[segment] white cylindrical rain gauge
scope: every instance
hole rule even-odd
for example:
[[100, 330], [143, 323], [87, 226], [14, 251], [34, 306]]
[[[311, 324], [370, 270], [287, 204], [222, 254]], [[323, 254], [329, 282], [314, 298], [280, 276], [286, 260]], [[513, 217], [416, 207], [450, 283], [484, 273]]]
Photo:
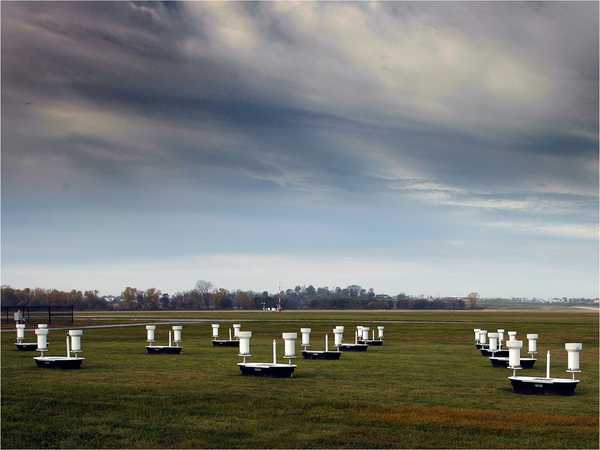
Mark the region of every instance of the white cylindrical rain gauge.
[[343, 341], [343, 327], [337, 327], [333, 329], [334, 337], [334, 343], [335, 347], [337, 347], [341, 345]]
[[510, 340], [506, 343], [509, 350], [509, 363], [508, 367], [511, 369], [520, 369], [520, 352], [524, 342], [517, 340]]
[[582, 343], [565, 343], [565, 349], [568, 353], [568, 367], [567, 372], [580, 372], [580, 356], [579, 354], [582, 350]]
[[384, 326], [377, 326], [378, 334], [378, 339], [383, 340], [384, 336]]
[[509, 331], [507, 332], [508, 336], [508, 340], [510, 341], [514, 341], [516, 340], [517, 332], [515, 331]]
[[369, 332], [370, 328], [368, 327], [364, 327], [364, 325], [361, 329], [362, 340], [365, 341], [369, 340]]
[[146, 326], [147, 334], [147, 340], [149, 343], [153, 343], [155, 340], [155, 334], [156, 326], [154, 325], [148, 325]]
[[528, 353], [532, 354], [536, 354], [537, 352], [537, 341], [539, 337], [538, 334], [527, 334], [526, 336], [528, 340]]
[[252, 331], [239, 331], [239, 355], [244, 357], [251, 356], [250, 349], [250, 340], [252, 336]]
[[173, 340], [174, 342], [177, 346], [181, 344], [182, 340], [182, 326], [179, 326], [175, 325], [177, 326], [172, 326], [173, 334]]
[[79, 353], [83, 351], [82, 350], [81, 339], [83, 334], [83, 330], [69, 330], [68, 334], [70, 338], [70, 350], [75, 353]]
[[490, 332], [492, 333], [488, 333], [489, 343], [488, 350], [493, 353], [493, 352], [497, 351], [498, 347], [498, 333], [496, 333]]
[[284, 341], [284, 357], [291, 359], [296, 357], [296, 350], [295, 346], [297, 337], [297, 333], [291, 332], [286, 333], [282, 333], [282, 337]]
[[497, 330], [498, 334], [498, 348], [501, 349], [502, 347], [502, 343], [504, 340], [504, 334], [505, 330], [503, 329], [499, 329]]
[[310, 338], [311, 328], [302, 328], [300, 329], [301, 335], [301, 345], [304, 347], [309, 347], [310, 345]]
[[37, 337], [37, 351], [44, 352], [48, 350], [47, 345], [47, 339], [48, 331], [50, 331], [46, 328], [38, 328], [34, 331]]
[[241, 324], [233, 324], [234, 335], [234, 339], [235, 338], [239, 339], [239, 335], [241, 327]]
[[474, 336], [476, 344], [477, 343], [479, 343], [479, 334], [481, 330], [477, 328], [476, 328], [472, 331], [474, 331]]
[[479, 337], [479, 343], [483, 345], [485, 345], [487, 341], [487, 330], [480, 330]]
[[25, 337], [25, 324], [16, 324], [16, 337], [17, 343], [22, 343]]
[[218, 338], [219, 336], [219, 330], [220, 324], [213, 324], [211, 325], [212, 329], [212, 337], [214, 338]]

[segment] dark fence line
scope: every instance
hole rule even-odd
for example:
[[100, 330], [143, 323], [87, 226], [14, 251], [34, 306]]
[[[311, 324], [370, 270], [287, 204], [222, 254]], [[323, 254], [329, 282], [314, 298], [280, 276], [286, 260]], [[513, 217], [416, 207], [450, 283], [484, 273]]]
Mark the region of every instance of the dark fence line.
[[28, 323], [68, 323], [73, 324], [74, 320], [74, 306], [54, 305], [49, 305], [45, 306], [1, 306], [1, 319], [3, 323], [13, 323], [17, 321]]

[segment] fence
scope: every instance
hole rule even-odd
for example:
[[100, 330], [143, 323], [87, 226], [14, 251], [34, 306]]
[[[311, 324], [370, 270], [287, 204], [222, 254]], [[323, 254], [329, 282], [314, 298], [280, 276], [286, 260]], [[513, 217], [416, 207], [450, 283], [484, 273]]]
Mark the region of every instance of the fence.
[[1, 306], [1, 317], [2, 323], [15, 323], [15, 313], [20, 313], [21, 320], [27, 323], [45, 323], [50, 324], [55, 323], [73, 324], [74, 320], [74, 306]]

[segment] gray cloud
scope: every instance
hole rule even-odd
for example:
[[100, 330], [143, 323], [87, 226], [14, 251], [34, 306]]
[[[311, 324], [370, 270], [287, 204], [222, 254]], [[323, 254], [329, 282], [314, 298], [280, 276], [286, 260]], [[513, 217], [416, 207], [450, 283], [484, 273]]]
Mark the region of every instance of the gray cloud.
[[594, 3], [288, 3], [173, 2], [159, 3], [3, 3], [2, 8], [2, 179], [4, 211], [21, 211], [42, 203], [82, 209], [108, 205], [119, 210], [153, 204], [144, 195], [165, 198], [164, 210], [201, 210], [205, 204], [222, 214], [237, 201], [267, 210], [273, 205], [293, 205], [308, 212], [318, 204], [347, 214], [347, 209], [374, 204], [371, 214], [380, 214], [386, 206], [427, 216], [433, 209], [446, 215], [448, 222], [464, 220], [493, 229], [524, 231], [537, 222], [539, 235], [591, 239], [597, 220], [598, 182], [598, 5]]

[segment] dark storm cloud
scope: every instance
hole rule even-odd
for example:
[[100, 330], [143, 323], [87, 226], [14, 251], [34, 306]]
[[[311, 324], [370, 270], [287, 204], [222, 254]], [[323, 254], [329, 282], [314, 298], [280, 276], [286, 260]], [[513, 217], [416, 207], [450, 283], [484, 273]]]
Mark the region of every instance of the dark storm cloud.
[[[2, 89], [4, 145], [4, 185], [19, 186], [23, 169], [38, 176], [59, 179], [65, 167], [86, 173], [84, 182], [95, 179], [134, 183], [137, 177], [178, 175], [202, 183], [248, 186], [249, 178], [254, 188], [315, 190], [320, 189], [367, 193], [410, 194], [426, 203], [483, 209], [526, 210], [531, 203], [555, 201], [546, 213], [563, 211], [564, 195], [585, 196], [587, 209], [597, 190], [597, 145], [597, 5], [527, 4], [441, 5], [403, 4], [335, 4], [123, 3], [3, 4]], [[435, 189], [422, 189], [422, 183], [434, 183]]]

